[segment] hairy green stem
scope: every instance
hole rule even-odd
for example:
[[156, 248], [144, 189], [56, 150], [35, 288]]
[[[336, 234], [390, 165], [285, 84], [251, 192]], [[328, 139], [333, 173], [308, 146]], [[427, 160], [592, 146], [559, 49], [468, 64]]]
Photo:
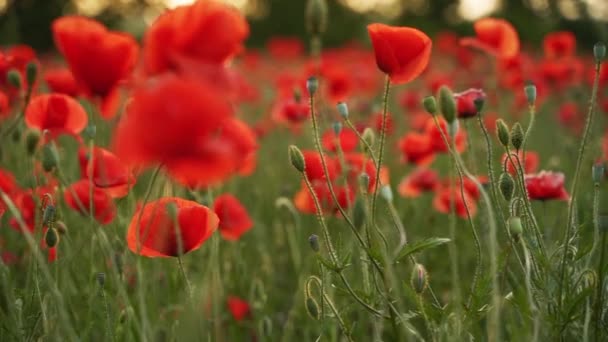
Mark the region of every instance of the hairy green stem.
[[373, 196], [372, 199], [372, 210], [371, 214], [372, 218], [372, 222], [375, 222], [375, 215], [377, 200], [378, 193], [380, 184], [380, 175], [383, 158], [384, 154], [386, 134], [386, 125], [388, 114], [388, 101], [390, 89], [391, 82], [388, 74], [386, 77], [384, 90], [383, 95], [383, 104], [382, 123], [381, 128], [379, 152], [377, 165], [376, 170], [376, 176]]

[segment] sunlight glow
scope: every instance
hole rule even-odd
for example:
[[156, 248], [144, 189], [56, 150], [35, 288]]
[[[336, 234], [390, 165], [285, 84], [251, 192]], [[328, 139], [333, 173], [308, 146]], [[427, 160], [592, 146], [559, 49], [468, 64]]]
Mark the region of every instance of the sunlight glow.
[[496, 11], [500, 8], [501, 2], [500, 0], [488, 0], [484, 1], [474, 0], [461, 0], [458, 7], [458, 14], [464, 19], [469, 21], [473, 21], [482, 17], [487, 16]]
[[78, 13], [87, 16], [95, 16], [99, 14], [103, 11], [110, 6], [110, 1], [106, 0], [73, 0], [74, 4]]

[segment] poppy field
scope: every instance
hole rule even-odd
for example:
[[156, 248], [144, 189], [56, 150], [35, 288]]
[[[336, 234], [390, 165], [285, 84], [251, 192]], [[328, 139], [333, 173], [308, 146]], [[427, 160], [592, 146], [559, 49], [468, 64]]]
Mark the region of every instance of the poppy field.
[[246, 48], [251, 27], [239, 10], [218, 0], [198, 0], [160, 14], [140, 39], [88, 17], [65, 14], [51, 24], [55, 52], [39, 52], [24, 44], [3, 47], [0, 53], [0, 341], [608, 341], [608, 213], [605, 209], [608, 150], [608, 72], [604, 42], [585, 47], [571, 31], [549, 32], [538, 47], [528, 44], [511, 22], [491, 16], [471, 22], [470, 35], [442, 32], [430, 35], [414, 27], [369, 22], [366, 40], [326, 47], [322, 37], [332, 27], [325, 0], [308, 0], [303, 18], [309, 36], [307, 41], [276, 35], [262, 49]]

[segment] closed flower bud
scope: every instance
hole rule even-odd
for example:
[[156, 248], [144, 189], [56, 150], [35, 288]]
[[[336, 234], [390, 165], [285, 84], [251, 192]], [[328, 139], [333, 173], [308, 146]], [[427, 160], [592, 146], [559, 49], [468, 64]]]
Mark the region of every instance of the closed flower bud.
[[509, 230], [513, 236], [516, 241], [518, 241], [520, 236], [523, 232], [523, 228], [521, 220], [521, 218], [516, 216], [511, 216], [508, 220], [508, 224]]
[[31, 61], [26, 65], [26, 78], [29, 87], [32, 87], [36, 80], [38, 75], [38, 66], [35, 62]]
[[103, 288], [105, 284], [106, 277], [105, 273], [101, 272], [100, 272], [98, 273], [97, 273], [96, 277], [97, 283], [98, 281], [99, 286]]
[[53, 144], [45, 144], [42, 150], [42, 166], [45, 172], [49, 172], [55, 169], [59, 163], [59, 159], [57, 150]]
[[64, 235], [67, 234], [68, 230], [68, 229], [65, 223], [61, 221], [56, 221], [53, 226], [55, 226], [54, 227], [60, 235]]
[[337, 109], [340, 115], [345, 119], [347, 119], [349, 116], [349, 112], [347, 104], [344, 102], [339, 102], [337, 105]]
[[480, 97], [476, 97], [473, 101], [473, 103], [478, 113], [481, 113], [485, 104], [485, 96], [478, 96]]
[[320, 318], [320, 313], [319, 306], [317, 302], [314, 298], [310, 297], [307, 297], [305, 302], [306, 306], [306, 310], [309, 316], [315, 320], [319, 320]]
[[364, 224], [366, 220], [367, 214], [364, 201], [362, 197], [358, 196], [355, 201], [353, 211], [353, 222], [355, 227], [357, 228], [361, 228]]
[[595, 184], [597, 184], [601, 183], [604, 178], [605, 170], [605, 164], [601, 162], [600, 162], [593, 164], [592, 171], [592, 179]]
[[298, 147], [294, 145], [290, 145], [288, 148], [288, 154], [290, 162], [295, 169], [300, 172], [304, 172], [305, 168], [305, 162], [304, 157], [302, 153]]
[[92, 140], [95, 138], [96, 134], [96, 125], [92, 124], [94, 123], [89, 123], [85, 128], [85, 129], [83, 132], [84, 136], [89, 139]]
[[359, 177], [359, 181], [361, 188], [365, 190], [365, 191], [369, 188], [370, 178], [368, 174], [366, 173], [361, 173]]
[[455, 121], [450, 122], [447, 124], [447, 128], [448, 134], [452, 139], [455, 138], [459, 130], [459, 124], [458, 120], [453, 120]]
[[25, 137], [25, 141], [26, 149], [27, 153], [31, 156], [31, 155], [35, 154], [36, 150], [37, 150], [39, 141], [40, 141], [40, 136], [41, 138], [39, 131], [35, 130], [28, 130]]
[[313, 77], [309, 77], [306, 83], [307, 90], [310, 96], [314, 95], [318, 88], [318, 81], [316, 77], [312, 76]]
[[334, 122], [332, 126], [334, 132], [338, 137], [341, 132], [343, 127], [341, 122]]
[[498, 119], [496, 122], [496, 128], [497, 136], [499, 141], [504, 147], [508, 147], [510, 138], [508, 126], [506, 124], [502, 119]]
[[606, 53], [606, 46], [603, 42], [599, 42], [595, 44], [593, 49], [595, 60], [596, 58], [596, 62], [601, 62], [605, 59]]
[[447, 122], [449, 123], [453, 122], [456, 118], [456, 113], [457, 111], [453, 93], [448, 86], [442, 86], [439, 90], [439, 96], [438, 94], [439, 104], [439, 109], [442, 114]]
[[16, 69], [12, 69], [8, 71], [7, 76], [7, 81], [10, 85], [14, 87], [14, 88], [21, 89], [22, 85], [22, 77], [20, 73]]
[[45, 236], [45, 242], [48, 247], [51, 248], [56, 247], [59, 242], [59, 236], [55, 228], [49, 228], [46, 233]]
[[423, 99], [422, 103], [424, 108], [427, 112], [428, 113], [432, 115], [436, 115], [437, 113], [437, 104], [436, 99], [432, 96], [428, 96]]
[[509, 173], [505, 172], [503, 173], [502, 173], [499, 179], [499, 188], [501, 192], [502, 195], [506, 201], [510, 201], [512, 199], [514, 192], [514, 181], [512, 177]]
[[411, 280], [411, 285], [415, 292], [420, 295], [425, 291], [428, 286], [428, 277], [427, 272], [423, 265], [416, 263], [412, 271]]
[[45, 207], [43, 214], [42, 222], [44, 226], [47, 226], [51, 224], [55, 221], [56, 210], [54, 206], [49, 204]]
[[513, 126], [511, 130], [510, 137], [511, 142], [514, 148], [518, 151], [519, 151], [523, 143], [524, 137], [524, 132], [522, 126], [518, 122], [513, 125]]
[[363, 140], [370, 146], [373, 146], [375, 142], [375, 135], [374, 131], [370, 128], [369, 127], [364, 129], [362, 136]]
[[380, 189], [380, 195], [385, 201], [389, 202], [389, 203], [393, 201], [393, 193], [389, 185], [383, 185]]
[[315, 234], [311, 234], [308, 240], [308, 241], [311, 248], [314, 252], [319, 252], [320, 249], [319, 240], [318, 236]]
[[536, 101], [537, 95], [537, 89], [535, 85], [533, 84], [529, 84], [524, 87], [524, 92], [529, 105], [534, 105]]
[[317, 36], [325, 32], [327, 27], [328, 15], [328, 8], [326, 0], [308, 0], [306, 8], [306, 24], [308, 32], [313, 36]]

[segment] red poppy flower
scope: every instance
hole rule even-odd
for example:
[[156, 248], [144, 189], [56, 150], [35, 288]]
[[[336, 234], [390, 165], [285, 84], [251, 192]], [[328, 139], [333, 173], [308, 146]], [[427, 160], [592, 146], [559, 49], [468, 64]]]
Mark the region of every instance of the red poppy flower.
[[81, 146], [78, 153], [81, 172], [81, 178], [88, 180], [91, 176], [93, 182], [96, 187], [104, 189], [112, 198], [121, 198], [126, 196], [135, 183], [136, 179], [133, 174], [118, 158], [118, 157], [106, 149], [95, 147], [93, 151], [93, 157], [90, 156], [90, 149]]
[[397, 27], [376, 23], [367, 26], [368, 33], [372, 42], [378, 68], [390, 77], [392, 84], [402, 84], [410, 82], [421, 74], [427, 66], [430, 56], [432, 43], [430, 38], [424, 33], [416, 29], [408, 27]]
[[335, 66], [328, 68], [323, 71], [325, 90], [330, 102], [334, 103], [344, 101], [349, 97], [354, 89], [354, 80], [352, 74], [348, 70]]
[[560, 172], [542, 171], [536, 174], [529, 174], [525, 176], [525, 181], [528, 194], [530, 199], [535, 200], [569, 200], [569, 195], [564, 187], [565, 175]]
[[305, 47], [303, 43], [300, 39], [293, 37], [272, 37], [266, 44], [267, 49], [272, 58], [279, 60], [289, 60], [296, 59], [302, 56], [305, 50]]
[[[537, 152], [531, 151], [526, 151], [525, 156], [525, 161], [523, 156], [523, 152], [519, 151], [518, 154], [519, 160], [523, 163], [522, 167], [525, 174], [537, 172], [536, 171], [539, 165], [539, 156]], [[508, 154], [504, 153], [501, 159], [501, 163], [503, 166], [506, 162], [507, 169], [507, 173], [508, 172], [512, 175], [516, 175], [516, 169], [512, 163], [508, 161], [507, 155]], [[513, 158], [512, 157], [513, 163], [517, 163], [517, 159]], [[512, 153], [512, 156], [515, 156], [515, 153]]]
[[0, 91], [0, 121], [5, 119], [10, 116], [11, 112], [10, 107], [10, 102], [9, 98], [5, 92]]
[[214, 211], [219, 218], [219, 230], [221, 235], [224, 239], [233, 241], [238, 240], [241, 236], [243, 234], [252, 228], [253, 223], [247, 211], [239, 201], [237, 198], [229, 194], [225, 194], [217, 197], [214, 202]]
[[[127, 243], [130, 250], [139, 255], [150, 257], [175, 257], [180, 255], [180, 247], [183, 254], [198, 249], [212, 234], [218, 228], [219, 218], [210, 209], [195, 202], [173, 197], [166, 197], [149, 203], [135, 212], [127, 231]], [[170, 206], [174, 206], [176, 213], [171, 213]], [[177, 240], [181, 237], [181, 242]], [[176, 233], [179, 228], [179, 234]]]
[[16, 70], [20, 73], [23, 82], [22, 86], [24, 89], [28, 87], [27, 80], [25, 73], [26, 66], [31, 62], [36, 63], [36, 53], [32, 48], [26, 45], [14, 45], [5, 53], [0, 52], [0, 85], [3, 91], [5, 91], [11, 100], [17, 100], [20, 90], [8, 85], [7, 79], [7, 75], [10, 70]]
[[[35, 229], [36, 217], [36, 203], [34, 197], [31, 190], [27, 190], [23, 191], [20, 191], [12, 195], [12, 200], [16, 207], [19, 211], [27, 229], [32, 233], [33, 233]], [[12, 217], [9, 221], [9, 225], [16, 231], [21, 232], [22, 228], [16, 218]]]
[[507, 58], [512, 57], [518, 54], [520, 46], [518, 34], [512, 25], [505, 20], [492, 18], [486, 18], [475, 21], [474, 25], [474, 29], [476, 33], [476, 37], [469, 37], [461, 39], [461, 44], [475, 47], [500, 58]]
[[458, 185], [453, 187], [446, 187], [438, 190], [434, 198], [433, 203], [434, 208], [439, 212], [445, 214], [451, 213], [451, 207], [453, 204], [456, 215], [464, 219], [468, 218], [467, 209], [471, 217], [475, 216], [477, 209], [475, 201], [466, 191], [463, 193]]
[[561, 31], [557, 32], [553, 32], [546, 35], [543, 41], [543, 48], [545, 57], [552, 59], [557, 59], [565, 57], [570, 57], [574, 55], [576, 51], [576, 38], [574, 34], [570, 32], [566, 31]]
[[48, 130], [52, 137], [56, 136], [63, 133], [77, 135], [86, 127], [88, 119], [86, 112], [82, 106], [75, 100], [67, 95], [53, 93], [35, 96], [29, 103], [25, 112], [25, 122], [28, 127], [40, 130]]
[[[383, 113], [381, 112], [377, 112], [373, 114], [372, 115], [369, 120], [369, 126], [374, 128], [375, 131], [379, 132], [382, 130], [383, 120]], [[394, 122], [392, 116], [390, 112], [387, 112], [386, 123], [385, 130], [386, 128], [386, 133], [387, 135], [391, 135], [394, 130]]]
[[138, 46], [133, 37], [123, 33], [110, 31], [100, 23], [88, 18], [77, 16], [66, 16], [55, 20], [52, 25], [53, 34], [56, 46], [65, 58], [76, 80], [93, 94], [105, 97], [122, 80], [129, 76], [137, 61]]
[[477, 114], [477, 109], [475, 105], [475, 101], [479, 99], [484, 101], [486, 96], [482, 89], [471, 88], [463, 92], [454, 94], [454, 99], [456, 100], [457, 108], [457, 114], [459, 118], [466, 118], [475, 117]]
[[19, 187], [13, 174], [10, 172], [1, 168], [0, 169], [0, 190], [10, 196], [11, 195], [19, 190]]
[[359, 140], [358, 136], [353, 130], [349, 129], [343, 129], [338, 137], [333, 130], [329, 130], [324, 133], [321, 138], [323, 147], [327, 150], [333, 152], [337, 152], [337, 146], [339, 142], [341, 150], [345, 153], [354, 151], [357, 147]]
[[439, 184], [439, 180], [437, 172], [433, 170], [424, 168], [420, 168], [415, 170], [405, 177], [403, 178], [398, 187], [398, 192], [403, 196], [409, 198], [415, 198], [419, 196], [424, 192], [434, 191]]
[[[309, 150], [302, 151], [304, 157], [305, 165], [305, 173], [307, 178], [312, 182], [316, 180], [326, 180], [324, 170], [322, 164], [322, 160], [318, 152]], [[338, 175], [339, 171], [339, 167], [337, 162], [333, 159], [324, 154], [325, 162], [330, 180], [335, 179]]]
[[399, 98], [399, 103], [402, 108], [409, 111], [413, 111], [420, 108], [422, 100], [421, 94], [416, 91], [408, 90], [402, 92]]
[[227, 301], [229, 310], [236, 321], [240, 321], [246, 318], [250, 317], [251, 313], [250, 307], [247, 301], [237, 297], [233, 296], [229, 296]]
[[68, 68], [58, 68], [54, 69], [46, 70], [44, 74], [44, 79], [47, 85], [52, 92], [64, 94], [71, 96], [77, 96], [79, 92], [79, 88], [77, 82], [72, 73]]
[[287, 99], [279, 101], [275, 106], [275, 108], [273, 111], [273, 117], [276, 121], [281, 122], [286, 122], [293, 124], [299, 124], [307, 120], [310, 116], [310, 109], [307, 103], [301, 101], [297, 101], [291, 97]]
[[64, 190], [64, 200], [69, 207], [84, 215], [90, 215], [91, 205], [92, 202], [93, 216], [101, 225], [110, 224], [116, 215], [116, 208], [112, 199], [107, 192], [93, 185], [92, 190], [88, 179], [82, 179], [74, 183]]
[[[369, 178], [369, 186], [367, 190], [370, 193], [374, 191], [376, 180], [377, 169], [372, 159], [362, 153], [349, 153], [345, 155], [345, 161], [347, 172], [346, 176], [349, 184], [353, 189], [357, 189], [360, 175], [363, 173], [367, 174]], [[380, 184], [389, 184], [389, 173], [387, 168], [381, 166], [380, 175]]]
[[[339, 211], [337, 206], [332, 197], [327, 184], [325, 181], [320, 181], [312, 183], [313, 190], [320, 204], [324, 214], [337, 214]], [[307, 187], [303, 182], [301, 187], [294, 197], [294, 204], [297, 209], [303, 213], [312, 214], [316, 214], [316, 208], [314, 200]], [[356, 193], [350, 186], [335, 185], [334, 183], [333, 188], [338, 200], [339, 205], [343, 208], [347, 209], [354, 202]]]
[[582, 131], [584, 123], [584, 116], [580, 110], [578, 105], [574, 102], [566, 102], [561, 105], [558, 112], [558, 117], [560, 124], [567, 128], [576, 133]]
[[405, 135], [404, 137], [399, 140], [399, 148], [402, 153], [402, 157], [405, 162], [410, 162], [419, 166], [426, 166], [433, 162], [435, 158], [435, 152], [428, 136], [420, 133], [410, 132]]
[[178, 7], [161, 15], [148, 30], [144, 39], [144, 66], [147, 74], [158, 74], [168, 70], [175, 70], [180, 69], [180, 65], [185, 59], [206, 64], [222, 64], [243, 49], [243, 42], [249, 33], [249, 28], [245, 19], [235, 7], [213, 0], [200, 0], [191, 5]]
[[[445, 136], [449, 141], [450, 145], [453, 145], [452, 138], [448, 135], [447, 126], [447, 122], [442, 118], [438, 118], [439, 124], [441, 131], [440, 130], [435, 123], [433, 118], [428, 118], [427, 123], [425, 129], [425, 134], [428, 136], [433, 150], [438, 153], [448, 153], [448, 147], [445, 142], [443, 137]], [[467, 146], [466, 135], [465, 131], [463, 129], [459, 129], [454, 139], [455, 143], [455, 148], [457, 152], [461, 153], [465, 151]], [[443, 136], [441, 132], [443, 130]]]

